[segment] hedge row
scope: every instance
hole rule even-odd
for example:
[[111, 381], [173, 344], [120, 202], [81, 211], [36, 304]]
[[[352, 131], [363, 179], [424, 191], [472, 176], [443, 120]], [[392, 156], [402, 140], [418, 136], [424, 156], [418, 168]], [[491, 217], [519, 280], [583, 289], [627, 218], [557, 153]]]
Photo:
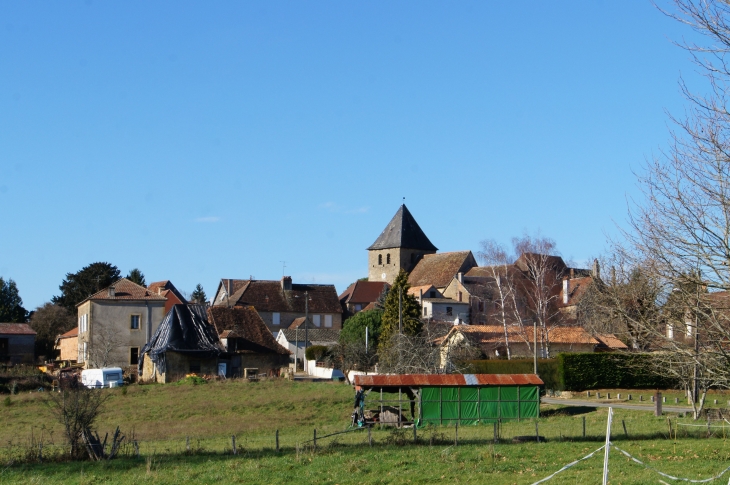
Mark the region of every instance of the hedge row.
[[591, 353], [564, 353], [557, 356], [561, 386], [561, 390], [580, 391], [592, 389], [609, 388], [640, 389], [644, 388], [665, 389], [676, 387], [677, 383], [671, 379], [659, 376], [648, 371], [651, 366], [650, 359], [654, 358], [649, 354]]
[[[494, 360], [472, 360], [467, 362], [468, 366], [469, 372], [473, 373], [494, 374], [532, 374], [534, 370], [534, 361], [531, 359], [516, 359], [506, 360], [496, 359]], [[538, 374], [545, 383], [545, 387], [549, 389], [561, 389], [558, 363], [556, 359], [538, 359]]]
[[[538, 359], [538, 374], [544, 382], [546, 389], [578, 391], [611, 388], [638, 389], [667, 389], [676, 387], [676, 382], [670, 379], [660, 377], [646, 370], [650, 367], [648, 360], [652, 358], [650, 354], [588, 353], [562, 353], [555, 359]], [[533, 374], [534, 364], [532, 359], [513, 359], [511, 360], [476, 360], [468, 361], [468, 372], [492, 374]]]

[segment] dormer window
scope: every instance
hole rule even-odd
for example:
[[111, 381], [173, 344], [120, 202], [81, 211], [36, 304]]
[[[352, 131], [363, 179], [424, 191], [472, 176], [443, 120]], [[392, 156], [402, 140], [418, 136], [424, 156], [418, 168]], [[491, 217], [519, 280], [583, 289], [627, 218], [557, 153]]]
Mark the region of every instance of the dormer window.
[[386, 264], [388, 264], [388, 266], [391, 262], [390, 254], [388, 253], [386, 256]]

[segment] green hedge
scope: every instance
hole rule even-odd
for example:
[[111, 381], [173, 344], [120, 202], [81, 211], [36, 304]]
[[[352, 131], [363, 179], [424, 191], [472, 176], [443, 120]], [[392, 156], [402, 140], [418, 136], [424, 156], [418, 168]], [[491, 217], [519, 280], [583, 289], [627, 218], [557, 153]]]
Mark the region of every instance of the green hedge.
[[646, 370], [651, 367], [649, 361], [653, 357], [649, 354], [593, 353], [564, 353], [557, 356], [561, 386], [561, 390], [580, 391], [592, 389], [611, 388], [638, 389], [646, 388], [665, 389], [676, 387], [677, 383], [670, 379], [658, 376]]
[[[534, 361], [531, 359], [513, 359], [509, 360], [496, 359], [492, 360], [475, 360], [467, 361], [469, 372], [473, 373], [494, 374], [532, 374], [534, 369]], [[538, 359], [538, 374], [545, 384], [546, 389], [561, 389], [560, 383], [561, 383], [559, 372], [557, 359]]]

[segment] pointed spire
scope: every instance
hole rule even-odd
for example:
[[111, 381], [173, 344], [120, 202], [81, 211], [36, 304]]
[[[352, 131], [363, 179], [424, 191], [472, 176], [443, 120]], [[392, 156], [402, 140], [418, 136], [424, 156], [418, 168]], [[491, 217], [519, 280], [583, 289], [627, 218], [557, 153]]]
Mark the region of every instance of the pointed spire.
[[427, 251], [437, 251], [437, 249], [430, 241], [413, 217], [407, 207], [403, 204], [378, 238], [367, 250], [375, 250], [393, 248], [403, 248]]

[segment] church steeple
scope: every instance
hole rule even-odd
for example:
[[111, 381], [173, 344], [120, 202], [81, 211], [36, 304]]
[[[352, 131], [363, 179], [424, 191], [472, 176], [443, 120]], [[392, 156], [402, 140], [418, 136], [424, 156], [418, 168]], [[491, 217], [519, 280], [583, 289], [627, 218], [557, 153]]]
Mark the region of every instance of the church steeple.
[[437, 249], [429, 240], [405, 205], [403, 204], [374, 243], [368, 249], [369, 271], [368, 280], [373, 281], [386, 281], [392, 284], [401, 269], [410, 272], [423, 255], [436, 253]]
[[438, 250], [430, 241], [418, 224], [406, 206], [403, 204], [377, 239], [368, 249], [369, 250], [396, 248], [404, 248], [413, 249], [430, 252], [434, 252]]

